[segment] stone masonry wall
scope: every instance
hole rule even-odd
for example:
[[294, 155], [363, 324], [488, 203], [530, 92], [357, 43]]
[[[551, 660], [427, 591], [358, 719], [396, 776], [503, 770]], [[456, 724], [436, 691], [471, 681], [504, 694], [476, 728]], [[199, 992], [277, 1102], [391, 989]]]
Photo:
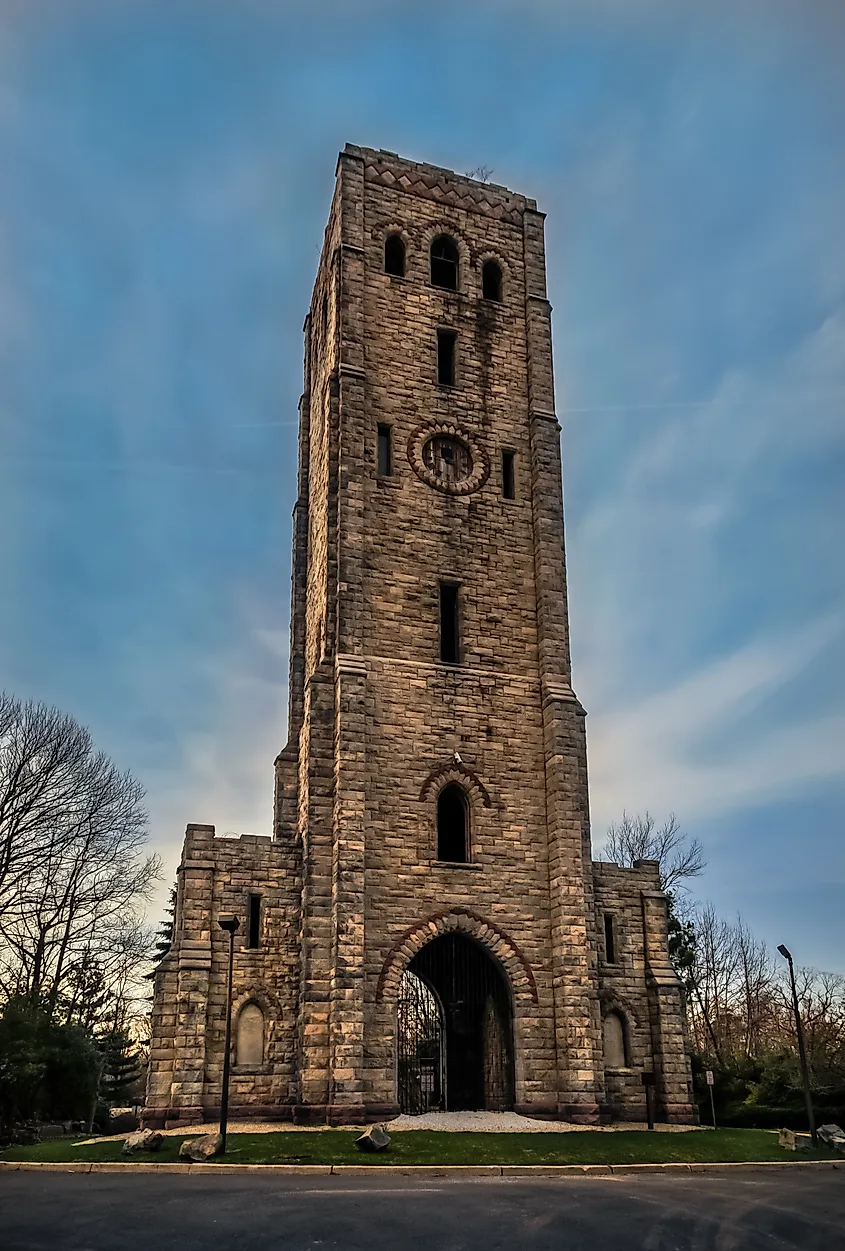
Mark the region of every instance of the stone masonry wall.
[[[636, 869], [624, 868], [612, 863], [596, 862], [593, 866], [597, 928], [600, 935], [598, 971], [602, 1016], [615, 1011], [624, 1021], [628, 1064], [624, 1068], [606, 1069], [607, 1115], [615, 1118], [645, 1120], [645, 1098], [640, 1074], [652, 1070], [657, 1077], [658, 1115], [661, 1120], [687, 1122], [696, 1116], [690, 1097], [691, 1076], [683, 1033], [683, 1013], [680, 984], [669, 962], [666, 896], [661, 892], [657, 862], [643, 860]], [[604, 915], [612, 916], [615, 939], [615, 961], [608, 962], [604, 938]]]
[[[252, 1115], [290, 1116], [297, 1093], [295, 1030], [298, 985], [300, 876], [298, 846], [257, 836], [215, 837], [214, 826], [188, 826], [178, 877], [177, 921], [172, 948], [159, 967], [156, 978], [145, 1124], [200, 1121], [218, 1113], [221, 1087], [228, 960], [228, 936], [215, 922], [220, 913], [234, 912], [243, 922], [235, 940], [233, 972], [233, 1025], [236, 1030], [239, 1010], [248, 1003], [258, 1003], [265, 1018], [264, 1063], [245, 1072], [234, 1062], [230, 1086], [231, 1116], [245, 1109]], [[246, 923], [249, 894], [261, 895], [260, 947], [249, 949]]]
[[[361, 770], [366, 838], [363, 902], [366, 1044], [365, 1100], [388, 1104], [395, 1096], [393, 1006], [374, 996], [388, 951], [409, 925], [441, 909], [459, 916], [467, 908], [498, 925], [521, 950], [535, 974], [539, 1003], [517, 1019], [517, 1103], [544, 1111], [596, 1117], [603, 1086], [588, 863], [582, 857], [589, 835], [581, 768], [584, 721], [569, 687], [557, 425], [554, 418], [541, 226], [526, 227], [534, 203], [499, 189], [470, 187], [466, 180], [358, 149], [346, 149], [340, 178], [355, 183], [363, 204], [349, 214], [361, 231], [347, 243], [356, 253], [343, 268], [343, 307], [353, 306], [363, 322], [342, 330], [343, 352], [363, 344], [364, 437], [345, 444], [346, 410], [341, 401], [340, 512], [347, 482], [357, 481], [367, 542], [361, 565], [362, 594], [353, 605], [346, 577], [338, 597], [338, 619], [366, 679], [365, 767]], [[490, 797], [489, 806], [472, 803], [472, 866], [436, 865], [433, 847], [437, 784], [420, 800], [426, 777], [448, 767], [456, 752]], [[419, 430], [449, 424], [467, 436], [488, 477], [474, 494], [455, 496], [432, 490], [409, 463]], [[439, 581], [460, 582], [461, 665], [440, 664], [438, 626]], [[429, 249], [438, 233], [455, 239], [460, 255], [458, 291], [443, 291], [429, 281]], [[437, 329], [456, 332], [455, 387], [437, 385]], [[389, 478], [376, 474], [376, 429], [381, 422], [391, 426], [395, 470]], [[406, 249], [405, 277], [384, 274], [384, 242], [389, 233], [401, 233]], [[501, 304], [481, 299], [481, 266], [494, 258], [504, 272]], [[515, 454], [516, 499], [503, 498], [500, 458], [504, 448]], [[549, 860], [548, 768], [561, 774], [554, 791], [554, 868]], [[538, 572], [550, 609], [543, 615], [537, 598]], [[566, 762], [559, 765], [561, 736], [567, 736]], [[526, 255], [531, 258], [530, 289], [526, 284]], [[537, 562], [540, 540], [550, 551]]]
[[[215, 923], [221, 910], [245, 915], [247, 894], [263, 894], [262, 947], [235, 951], [235, 1009], [258, 1002], [267, 1021], [263, 1063], [232, 1075], [232, 1110], [344, 1123], [396, 1112], [396, 998], [403, 968], [426, 941], [459, 930], [486, 948], [509, 985], [514, 1019], [516, 1107], [523, 1112], [585, 1120], [643, 1117], [642, 1071], [655, 1071], [663, 1115], [680, 1121], [692, 1115], [679, 990], [668, 960], [665, 904], [653, 865], [627, 870], [591, 861], [584, 712], [571, 685], [561, 491], [560, 427], [556, 421], [542, 216], [526, 197], [390, 154], [347, 145], [340, 162], [306, 333], [292, 583], [289, 740], [277, 759], [274, 838], [215, 839], [213, 827], [189, 826], [180, 874], [177, 938], [157, 977], [147, 1115], [149, 1122], [198, 1119], [219, 1101], [225, 1010], [226, 937]], [[433, 429], [456, 430], [472, 449], [475, 489], [453, 495], [427, 482], [419, 452]], [[436, 797], [450, 781], [462, 785], [469, 805], [470, 862], [456, 865], [437, 861]], [[440, 663], [439, 583], [459, 584], [460, 664]], [[441, 233], [457, 242], [459, 290], [446, 292], [430, 283], [429, 245]], [[605, 1064], [602, 1021], [609, 1010], [624, 1018], [628, 1055], [624, 1069]], [[455, 386], [438, 385], [437, 329], [456, 333]], [[400, 233], [407, 253], [404, 278], [384, 273], [384, 239]], [[501, 303], [482, 298], [481, 268], [493, 258], [504, 275]], [[377, 426], [392, 429], [393, 473], [381, 477], [377, 461]], [[603, 958], [603, 915], [617, 916], [618, 958], [613, 967]], [[502, 451], [514, 455], [516, 498], [503, 497]]]

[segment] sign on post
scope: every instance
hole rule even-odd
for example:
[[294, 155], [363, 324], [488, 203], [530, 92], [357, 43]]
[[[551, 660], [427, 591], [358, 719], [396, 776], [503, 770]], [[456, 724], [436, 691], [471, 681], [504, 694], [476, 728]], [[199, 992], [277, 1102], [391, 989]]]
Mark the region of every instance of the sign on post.
[[716, 1129], [716, 1117], [713, 1091], [714, 1081], [714, 1074], [712, 1070], [705, 1070], [705, 1076], [710, 1098], [712, 1119], [713, 1128]]

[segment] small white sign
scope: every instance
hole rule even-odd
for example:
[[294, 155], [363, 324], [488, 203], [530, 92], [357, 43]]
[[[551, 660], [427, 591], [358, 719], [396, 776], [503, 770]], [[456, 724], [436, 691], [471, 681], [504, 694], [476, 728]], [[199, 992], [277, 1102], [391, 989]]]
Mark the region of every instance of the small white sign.
[[706, 1082], [708, 1086], [713, 1086], [714, 1082], [714, 1075], [712, 1070], [706, 1070], [705, 1074], [706, 1078]]

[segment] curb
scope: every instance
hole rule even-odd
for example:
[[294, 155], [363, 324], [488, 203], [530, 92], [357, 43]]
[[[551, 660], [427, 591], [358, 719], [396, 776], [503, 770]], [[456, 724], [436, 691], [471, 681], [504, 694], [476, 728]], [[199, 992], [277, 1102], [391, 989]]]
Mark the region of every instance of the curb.
[[0, 1161], [0, 1172], [31, 1171], [59, 1173], [111, 1174], [129, 1173], [156, 1174], [252, 1176], [265, 1174], [287, 1176], [315, 1175], [358, 1176], [386, 1173], [391, 1176], [435, 1178], [501, 1177], [506, 1178], [612, 1176], [635, 1176], [643, 1174], [687, 1174], [798, 1169], [845, 1170], [845, 1160], [795, 1161], [655, 1163], [609, 1165], [597, 1164], [529, 1165], [364, 1165], [228, 1164], [224, 1163], [198, 1164], [175, 1163], [161, 1164], [126, 1162], [67, 1162], [63, 1163]]

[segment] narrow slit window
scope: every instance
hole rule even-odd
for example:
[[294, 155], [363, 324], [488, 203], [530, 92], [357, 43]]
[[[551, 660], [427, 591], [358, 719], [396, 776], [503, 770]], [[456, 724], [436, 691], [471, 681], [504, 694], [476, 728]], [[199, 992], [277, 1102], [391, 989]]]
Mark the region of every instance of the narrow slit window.
[[397, 234], [390, 234], [386, 240], [385, 245], [384, 267], [387, 274], [400, 277], [405, 277], [405, 247], [401, 236]]
[[454, 664], [459, 663], [459, 630], [458, 599], [459, 587], [452, 583], [440, 583], [440, 658], [442, 662]]
[[482, 295], [485, 300], [496, 302], [502, 302], [502, 272], [498, 263], [489, 259], [482, 267]]
[[606, 962], [610, 964], [616, 964], [616, 945], [615, 922], [613, 915], [605, 913], [604, 918], [605, 948], [605, 952]]
[[391, 476], [393, 472], [392, 431], [391, 426], [386, 424], [378, 424], [378, 475], [382, 477]]
[[458, 290], [458, 250], [455, 241], [447, 236], [437, 236], [431, 245], [430, 262], [431, 284], [449, 290]]
[[502, 492], [505, 499], [515, 499], [515, 453], [510, 450], [503, 450], [502, 455]]
[[444, 386], [454, 386], [455, 380], [455, 361], [456, 333], [448, 330], [437, 330], [437, 356], [438, 384]]
[[261, 902], [261, 896], [256, 894], [250, 894], [249, 898], [248, 917], [248, 948], [258, 948], [260, 944]]
[[467, 803], [462, 789], [456, 782], [446, 786], [439, 794], [437, 805], [437, 860], [455, 863], [468, 863], [467, 812]]

